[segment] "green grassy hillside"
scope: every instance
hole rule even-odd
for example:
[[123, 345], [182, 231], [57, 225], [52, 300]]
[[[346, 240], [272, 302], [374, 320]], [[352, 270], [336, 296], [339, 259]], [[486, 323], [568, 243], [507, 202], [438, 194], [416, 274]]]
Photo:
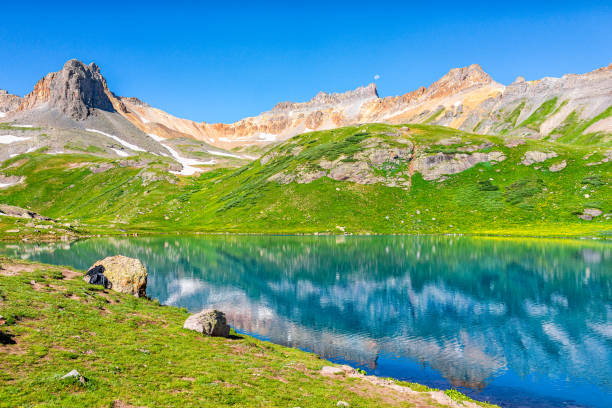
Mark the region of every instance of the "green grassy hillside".
[[[85, 283], [81, 278], [83, 273], [71, 269], [0, 258], [0, 302], [2, 309], [0, 320], [0, 407], [226, 407], [331, 407], [344, 400], [352, 407], [495, 407], [489, 404], [474, 401], [455, 390], [437, 391], [418, 384], [402, 382], [387, 382], [403, 386], [399, 391], [363, 375], [344, 373], [324, 375], [320, 368], [333, 365], [309, 353], [264, 342], [242, 335], [229, 338], [212, 338], [181, 328], [189, 313], [183, 309], [160, 306], [158, 302], [112, 291]], [[85, 379], [61, 377], [75, 368]]]
[[[72, 223], [89, 232], [191, 232], [336, 233], [466, 233], [569, 236], [574, 235], [606, 235], [612, 232], [612, 162], [609, 146], [541, 140], [510, 141], [501, 137], [477, 135], [439, 126], [371, 124], [299, 135], [272, 148], [261, 159], [237, 169], [216, 169], [198, 176], [178, 178], [165, 172], [164, 162], [149, 161], [145, 168], [86, 155], [49, 155], [33, 153], [12, 158], [0, 167], [0, 174], [26, 176], [26, 183], [0, 192], [0, 202], [31, 208], [40, 213]], [[529, 151], [549, 154], [548, 159], [527, 165], [521, 164]], [[579, 218], [586, 208], [602, 213], [589, 221]], [[450, 167], [453, 174], [442, 174]]]

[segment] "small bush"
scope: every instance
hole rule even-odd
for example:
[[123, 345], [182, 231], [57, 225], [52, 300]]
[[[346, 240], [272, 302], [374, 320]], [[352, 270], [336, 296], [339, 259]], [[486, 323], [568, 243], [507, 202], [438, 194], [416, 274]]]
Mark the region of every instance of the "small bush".
[[516, 182], [507, 187], [504, 193], [505, 200], [511, 204], [515, 205], [523, 203], [527, 199], [532, 197], [541, 192], [544, 186], [544, 182], [540, 179], [532, 180], [524, 179]]
[[499, 190], [499, 186], [495, 185], [492, 184], [490, 180], [485, 180], [483, 181], [479, 181], [478, 184], [478, 189], [481, 191], [495, 191]]
[[601, 186], [605, 184], [602, 180], [600, 175], [591, 175], [582, 179], [581, 182], [582, 184], [586, 184], [594, 186]]

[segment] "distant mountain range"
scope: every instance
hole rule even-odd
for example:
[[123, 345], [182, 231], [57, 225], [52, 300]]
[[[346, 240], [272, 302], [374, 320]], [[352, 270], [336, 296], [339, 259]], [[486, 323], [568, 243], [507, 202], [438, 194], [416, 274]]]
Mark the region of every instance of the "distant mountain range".
[[[610, 236], [612, 216], [612, 66], [584, 74], [529, 81], [520, 78], [507, 87], [496, 82], [477, 65], [454, 69], [430, 86], [396, 97], [379, 98], [374, 84], [341, 94], [320, 93], [305, 103], [281, 102], [268, 112], [230, 124], [208, 124], [177, 118], [134, 98], [119, 97], [111, 92], [98, 66], [71, 60], [59, 71], [45, 75], [24, 98], [0, 92], [0, 203], [22, 207], [58, 220], [82, 223], [86, 231], [174, 232], [178, 231], [296, 233], [465, 233]], [[15, 222], [0, 217], [0, 234], [36, 234]]]
[[496, 82], [476, 64], [467, 67], [451, 69], [447, 74], [427, 88], [423, 87], [400, 96], [379, 98], [375, 83], [343, 93], [319, 93], [310, 101], [301, 103], [281, 102], [268, 112], [230, 124], [200, 123], [172, 116], [137, 99], [117, 96], [110, 91], [98, 66], [70, 59], [60, 71], [48, 74], [35, 85], [34, 90], [23, 98], [0, 91], [0, 113], [5, 121], [35, 125], [77, 129], [93, 128], [112, 134], [119, 133], [154, 152], [161, 153], [166, 150], [145, 135], [153, 134], [166, 139], [187, 138], [225, 149], [254, 145], [259, 146], [282, 141], [301, 133], [364, 123], [420, 123], [445, 126], [480, 134], [493, 134], [533, 138], [575, 138], [590, 134], [603, 135], [608, 141], [612, 132], [612, 116], [607, 111], [612, 105], [612, 65], [582, 75], [570, 74], [561, 77], [527, 81], [520, 77], [508, 87]]

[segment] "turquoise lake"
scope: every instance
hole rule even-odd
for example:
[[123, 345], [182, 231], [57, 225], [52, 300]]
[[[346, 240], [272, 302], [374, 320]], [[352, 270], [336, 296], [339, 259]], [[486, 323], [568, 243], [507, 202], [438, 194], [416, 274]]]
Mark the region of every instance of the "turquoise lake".
[[554, 240], [453, 237], [344, 237], [230, 236], [99, 238], [68, 243], [0, 245], [0, 254], [86, 269], [97, 259], [119, 254], [141, 259], [149, 271], [147, 294], [165, 304], [185, 307], [194, 312], [208, 306], [224, 310], [232, 327], [242, 333], [316, 353], [324, 358], [362, 368], [372, 374], [422, 383], [438, 388], [456, 388], [472, 397], [509, 407], [612, 407], [612, 243], [588, 240]]

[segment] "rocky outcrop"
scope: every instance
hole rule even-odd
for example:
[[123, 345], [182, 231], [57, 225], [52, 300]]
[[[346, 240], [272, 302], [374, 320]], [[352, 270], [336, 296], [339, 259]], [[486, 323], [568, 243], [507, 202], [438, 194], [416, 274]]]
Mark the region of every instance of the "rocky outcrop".
[[16, 95], [9, 94], [6, 90], [0, 89], [0, 117], [2, 117], [8, 112], [16, 110], [22, 102], [22, 98]]
[[[338, 181], [348, 181], [360, 184], [371, 184], [380, 183], [392, 187], [402, 187], [407, 188], [411, 186], [409, 164], [413, 156], [413, 144], [407, 140], [401, 141], [402, 147], [391, 145], [377, 138], [372, 138], [361, 143], [363, 149], [349, 157], [343, 155], [332, 161], [322, 158], [314, 165], [301, 165], [293, 170], [279, 172], [269, 177], [268, 180], [282, 184], [288, 184], [294, 182], [301, 184], [308, 184], [325, 176]], [[262, 157], [261, 162], [266, 163], [282, 156], [277, 150]]]
[[604, 212], [599, 209], [595, 208], [584, 208], [583, 213], [578, 215], [578, 217], [584, 220], [589, 221], [596, 217], [600, 217], [603, 213]]
[[558, 156], [555, 152], [528, 151], [527, 151], [524, 156], [520, 164], [528, 166], [535, 163], [539, 163]]
[[107, 87], [106, 81], [101, 74], [98, 66], [94, 63], [86, 65], [79, 61], [74, 59], [67, 62], [60, 71], [48, 74], [36, 84], [33, 91], [25, 97], [18, 109], [20, 111], [29, 110], [45, 104], [76, 120], [82, 120], [95, 113], [96, 109], [111, 112], [116, 111], [111, 100], [112, 95]]
[[[147, 270], [138, 259], [131, 258], [120, 255], [105, 258], [95, 263], [89, 268], [90, 270], [100, 265], [104, 267], [104, 275], [110, 283], [111, 289], [118, 292], [131, 294], [137, 297], [142, 297], [146, 296], [147, 275]], [[90, 279], [87, 275], [85, 279]]]
[[19, 184], [23, 183], [25, 179], [25, 177], [21, 176], [8, 176], [1, 174], [0, 175], [0, 189], [5, 188], [12, 187]]
[[434, 180], [439, 179], [443, 176], [459, 173], [468, 169], [479, 163], [488, 162], [499, 162], [506, 159], [505, 155], [501, 152], [497, 151], [487, 153], [477, 152], [470, 154], [459, 154], [437, 153], [433, 155], [425, 155], [416, 159], [414, 166], [414, 170], [422, 174], [424, 180]]
[[567, 162], [564, 160], [562, 161], [554, 164], [549, 167], [549, 171], [553, 172], [557, 172], [563, 170], [567, 166]]
[[0, 216], [7, 216], [12, 217], [34, 219], [48, 221], [55, 221], [48, 217], [43, 216], [34, 212], [30, 210], [15, 206], [4, 204], [0, 204]]
[[220, 311], [212, 309], [206, 309], [196, 314], [189, 316], [184, 323], [184, 329], [193, 330], [206, 335], [218, 337], [229, 337], [230, 328], [227, 324], [225, 314]]

